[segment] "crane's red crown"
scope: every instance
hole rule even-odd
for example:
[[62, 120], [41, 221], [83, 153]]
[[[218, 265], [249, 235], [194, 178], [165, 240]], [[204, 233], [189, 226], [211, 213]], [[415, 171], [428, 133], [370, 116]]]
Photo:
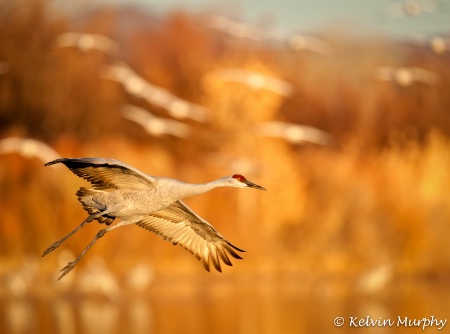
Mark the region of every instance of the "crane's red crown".
[[247, 179], [243, 176], [239, 174], [236, 174], [232, 176], [232, 178], [236, 179], [241, 182], [247, 181], [245, 180]]

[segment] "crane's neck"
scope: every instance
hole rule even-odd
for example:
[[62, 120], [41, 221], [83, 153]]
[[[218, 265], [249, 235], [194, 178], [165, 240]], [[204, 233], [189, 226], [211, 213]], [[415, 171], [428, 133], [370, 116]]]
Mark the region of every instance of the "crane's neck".
[[220, 187], [229, 186], [229, 184], [225, 182], [224, 181], [223, 179], [219, 179], [203, 184], [187, 184], [188, 186], [185, 190], [185, 197], [193, 196], [204, 193], [216, 188]]
[[167, 187], [170, 193], [174, 195], [174, 200], [177, 200], [196, 195], [204, 193], [218, 187], [229, 186], [229, 183], [225, 181], [225, 177], [217, 180], [203, 184], [191, 184], [176, 180], [172, 180], [168, 182]]

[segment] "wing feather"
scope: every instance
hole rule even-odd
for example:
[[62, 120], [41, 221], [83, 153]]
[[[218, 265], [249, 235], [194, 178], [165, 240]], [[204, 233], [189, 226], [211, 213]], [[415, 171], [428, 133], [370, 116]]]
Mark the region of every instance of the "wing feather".
[[202, 238], [198, 237], [193, 237], [195, 238], [190, 238], [190, 242], [186, 242], [185, 246], [181, 246], [186, 249], [190, 249], [192, 254], [199, 260], [201, 260], [201, 253], [200, 253], [198, 245], [201, 240], [200, 239]]
[[242, 252], [242, 250], [230, 244], [229, 245], [225, 244], [223, 246], [234, 258], [238, 259], [242, 259], [233, 249], [233, 248], [238, 250]]
[[222, 272], [216, 248], [220, 248], [220, 246], [214, 248], [212, 244], [208, 244], [209, 254], [209, 255], [214, 266], [217, 271]]
[[143, 219], [136, 223], [138, 226], [151, 231], [176, 245], [179, 245], [192, 254], [201, 261], [206, 270], [210, 272], [210, 262], [218, 272], [222, 272], [220, 259], [228, 266], [233, 266], [228, 256], [229, 255], [237, 259], [242, 259], [235, 251], [245, 252], [230, 243], [224, 238], [206, 221], [196, 214], [181, 201], [178, 201], [167, 208], [145, 216]]
[[210, 272], [210, 267], [209, 262], [210, 264], [209, 258], [209, 254], [204, 254], [206, 253], [202, 254], [201, 259], [202, 264], [207, 271]]
[[183, 229], [176, 231], [173, 235], [172, 239], [172, 243], [175, 245], [182, 241], [182, 240], [187, 238], [190, 236], [185, 233], [184, 229]]
[[222, 247], [218, 247], [217, 250], [218, 253], [220, 257], [224, 263], [230, 266], [232, 265], [231, 262]]
[[114, 159], [98, 158], [60, 158], [47, 163], [45, 166], [52, 165], [58, 163], [62, 163], [78, 176], [88, 181], [93, 185], [94, 189], [107, 191], [116, 189], [139, 190], [148, 189], [155, 186], [155, 179], [152, 177], [141, 172], [133, 167]]

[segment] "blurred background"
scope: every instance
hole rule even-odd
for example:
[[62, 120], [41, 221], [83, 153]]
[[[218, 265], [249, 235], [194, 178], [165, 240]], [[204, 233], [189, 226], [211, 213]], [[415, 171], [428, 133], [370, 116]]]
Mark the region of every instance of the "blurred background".
[[[0, 2], [0, 274], [0, 328], [2, 333], [297, 333], [347, 331], [332, 324], [336, 316], [394, 319], [398, 316], [447, 318], [450, 314], [450, 248], [447, 240], [450, 233], [450, 19], [450, 0], [399, 1], [281, 1], [274, 5], [255, 1], [211, 2], [102, 1], [13, 0]], [[86, 216], [74, 193], [87, 183], [62, 166], [43, 167], [44, 163], [59, 157], [106, 157], [121, 160], [149, 174], [172, 177], [195, 184], [238, 173], [267, 188], [268, 192], [223, 188], [186, 200], [188, 205], [217, 228], [230, 242], [248, 252], [222, 273], [206, 272], [193, 255], [136, 226], [122, 227], [100, 241], [68, 276], [57, 282], [58, 270], [82, 251], [102, 226], [91, 223], [46, 257], [40, 258], [44, 249], [80, 224]], [[412, 333], [421, 329], [397, 328], [352, 328], [355, 332]]]

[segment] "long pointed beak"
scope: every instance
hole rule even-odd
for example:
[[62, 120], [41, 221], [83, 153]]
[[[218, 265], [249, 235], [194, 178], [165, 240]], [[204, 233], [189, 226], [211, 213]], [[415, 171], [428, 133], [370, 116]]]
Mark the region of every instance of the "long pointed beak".
[[244, 181], [244, 182], [248, 187], [257, 189], [265, 191], [267, 190], [265, 188], [258, 185], [254, 183], [247, 180]]

